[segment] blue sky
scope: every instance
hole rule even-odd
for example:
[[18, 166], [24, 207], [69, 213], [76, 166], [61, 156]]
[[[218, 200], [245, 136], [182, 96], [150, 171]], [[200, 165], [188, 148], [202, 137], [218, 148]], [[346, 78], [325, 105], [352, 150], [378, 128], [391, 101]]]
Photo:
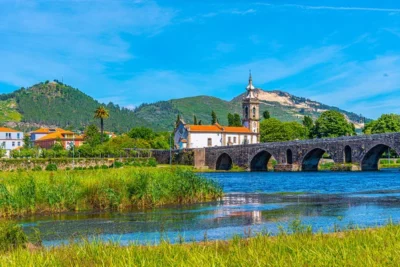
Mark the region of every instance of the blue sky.
[[384, 113], [400, 113], [399, 99], [400, 95], [400, 2], [392, 0], [326, 1], [206, 1], [60, 0], [1, 0], [0, 13], [0, 92], [9, 92], [22, 86], [26, 87], [41, 81], [58, 79], [77, 88], [103, 102], [111, 101], [123, 106], [130, 107], [161, 100], [206, 94], [229, 100], [243, 91], [251, 68], [255, 86], [268, 90], [281, 90], [375, 118]]

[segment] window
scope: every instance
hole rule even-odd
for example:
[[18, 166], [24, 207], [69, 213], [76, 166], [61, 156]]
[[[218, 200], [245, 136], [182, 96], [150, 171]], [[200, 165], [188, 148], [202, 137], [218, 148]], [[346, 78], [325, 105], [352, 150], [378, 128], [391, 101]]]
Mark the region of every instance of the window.
[[236, 137], [233, 137], [233, 143], [236, 143]]
[[208, 138], [207, 143], [207, 144], [210, 148], [212, 145], [212, 139], [210, 138]]
[[15, 146], [15, 142], [13, 140], [12, 144], [13, 148]]
[[257, 117], [256, 116], [256, 107], [253, 107], [253, 118]]
[[18, 147], [22, 145], [20, 144], [22, 143], [18, 142]]
[[248, 144], [248, 142], [247, 135], [244, 136], [244, 141], [243, 142], [244, 144]]
[[248, 117], [248, 108], [246, 105], [244, 112], [245, 110], [245, 119], [249, 118]]
[[20, 139], [20, 133], [17, 133], [17, 139]]
[[228, 144], [231, 144], [231, 137], [228, 137]]

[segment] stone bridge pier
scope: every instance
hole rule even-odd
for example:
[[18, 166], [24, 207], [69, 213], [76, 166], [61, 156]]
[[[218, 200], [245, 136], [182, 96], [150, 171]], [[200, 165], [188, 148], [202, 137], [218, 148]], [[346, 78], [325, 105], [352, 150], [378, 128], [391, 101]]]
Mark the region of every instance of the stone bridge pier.
[[360, 136], [319, 139], [285, 142], [264, 143], [247, 145], [205, 148], [202, 157], [202, 162], [211, 169], [220, 170], [228, 170], [236, 165], [251, 171], [267, 171], [271, 166], [271, 160], [274, 159], [278, 162], [275, 166], [275, 171], [317, 171], [319, 162], [325, 153], [331, 157], [335, 164], [347, 164], [352, 165], [353, 170], [369, 171], [378, 170], [378, 162], [383, 153], [390, 150], [400, 155], [400, 133], [392, 133], [390, 134], [364, 135]]

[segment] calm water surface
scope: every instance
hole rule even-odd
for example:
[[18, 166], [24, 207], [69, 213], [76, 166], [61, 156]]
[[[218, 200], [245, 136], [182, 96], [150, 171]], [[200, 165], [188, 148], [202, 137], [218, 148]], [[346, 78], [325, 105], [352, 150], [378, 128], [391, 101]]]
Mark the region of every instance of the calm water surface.
[[390, 220], [400, 224], [400, 171], [396, 169], [376, 172], [320, 172], [304, 173], [300, 172], [284, 173], [265, 172], [261, 173], [206, 173], [201, 175], [222, 183], [225, 194], [224, 198], [214, 202], [183, 206], [172, 206], [143, 211], [124, 213], [76, 213], [48, 216], [26, 218], [21, 222], [27, 232], [31, 232], [33, 227], [38, 228], [41, 232], [45, 245], [55, 245], [67, 242], [72, 238], [89, 237], [98, 237], [105, 240], [113, 240], [125, 244], [132, 242], [150, 244], [159, 243], [161, 239], [167, 239], [171, 242], [186, 241], [195, 241], [231, 238], [235, 235], [247, 236], [259, 232], [278, 233], [280, 227], [287, 227], [294, 219], [300, 219], [304, 224], [311, 225], [314, 231], [333, 231], [334, 226], [344, 228], [351, 226], [370, 227], [384, 225]]

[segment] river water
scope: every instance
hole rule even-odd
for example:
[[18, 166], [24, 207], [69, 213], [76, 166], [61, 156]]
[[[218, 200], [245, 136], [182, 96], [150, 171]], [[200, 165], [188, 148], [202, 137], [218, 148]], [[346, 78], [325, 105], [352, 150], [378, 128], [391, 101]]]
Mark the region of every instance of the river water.
[[225, 196], [219, 201], [183, 206], [171, 206], [144, 211], [135, 211], [124, 213], [70, 213], [59, 215], [29, 217], [20, 221], [27, 232], [31, 232], [34, 226], [40, 230], [45, 245], [56, 245], [84, 237], [116, 241], [125, 244], [133, 242], [143, 244], [156, 244], [165, 238], [172, 242], [229, 239], [236, 235], [247, 236], [262, 232], [277, 233], [282, 229], [288, 229], [293, 220], [300, 220], [303, 224], [312, 226], [313, 230], [328, 232], [338, 228], [343, 229], [351, 227], [372, 227], [384, 225], [390, 220], [396, 223], [400, 223], [400, 172], [397, 168], [375, 172], [299, 172], [277, 173], [272, 172], [216, 173], [205, 173], [201, 175], [219, 182], [223, 187]]

